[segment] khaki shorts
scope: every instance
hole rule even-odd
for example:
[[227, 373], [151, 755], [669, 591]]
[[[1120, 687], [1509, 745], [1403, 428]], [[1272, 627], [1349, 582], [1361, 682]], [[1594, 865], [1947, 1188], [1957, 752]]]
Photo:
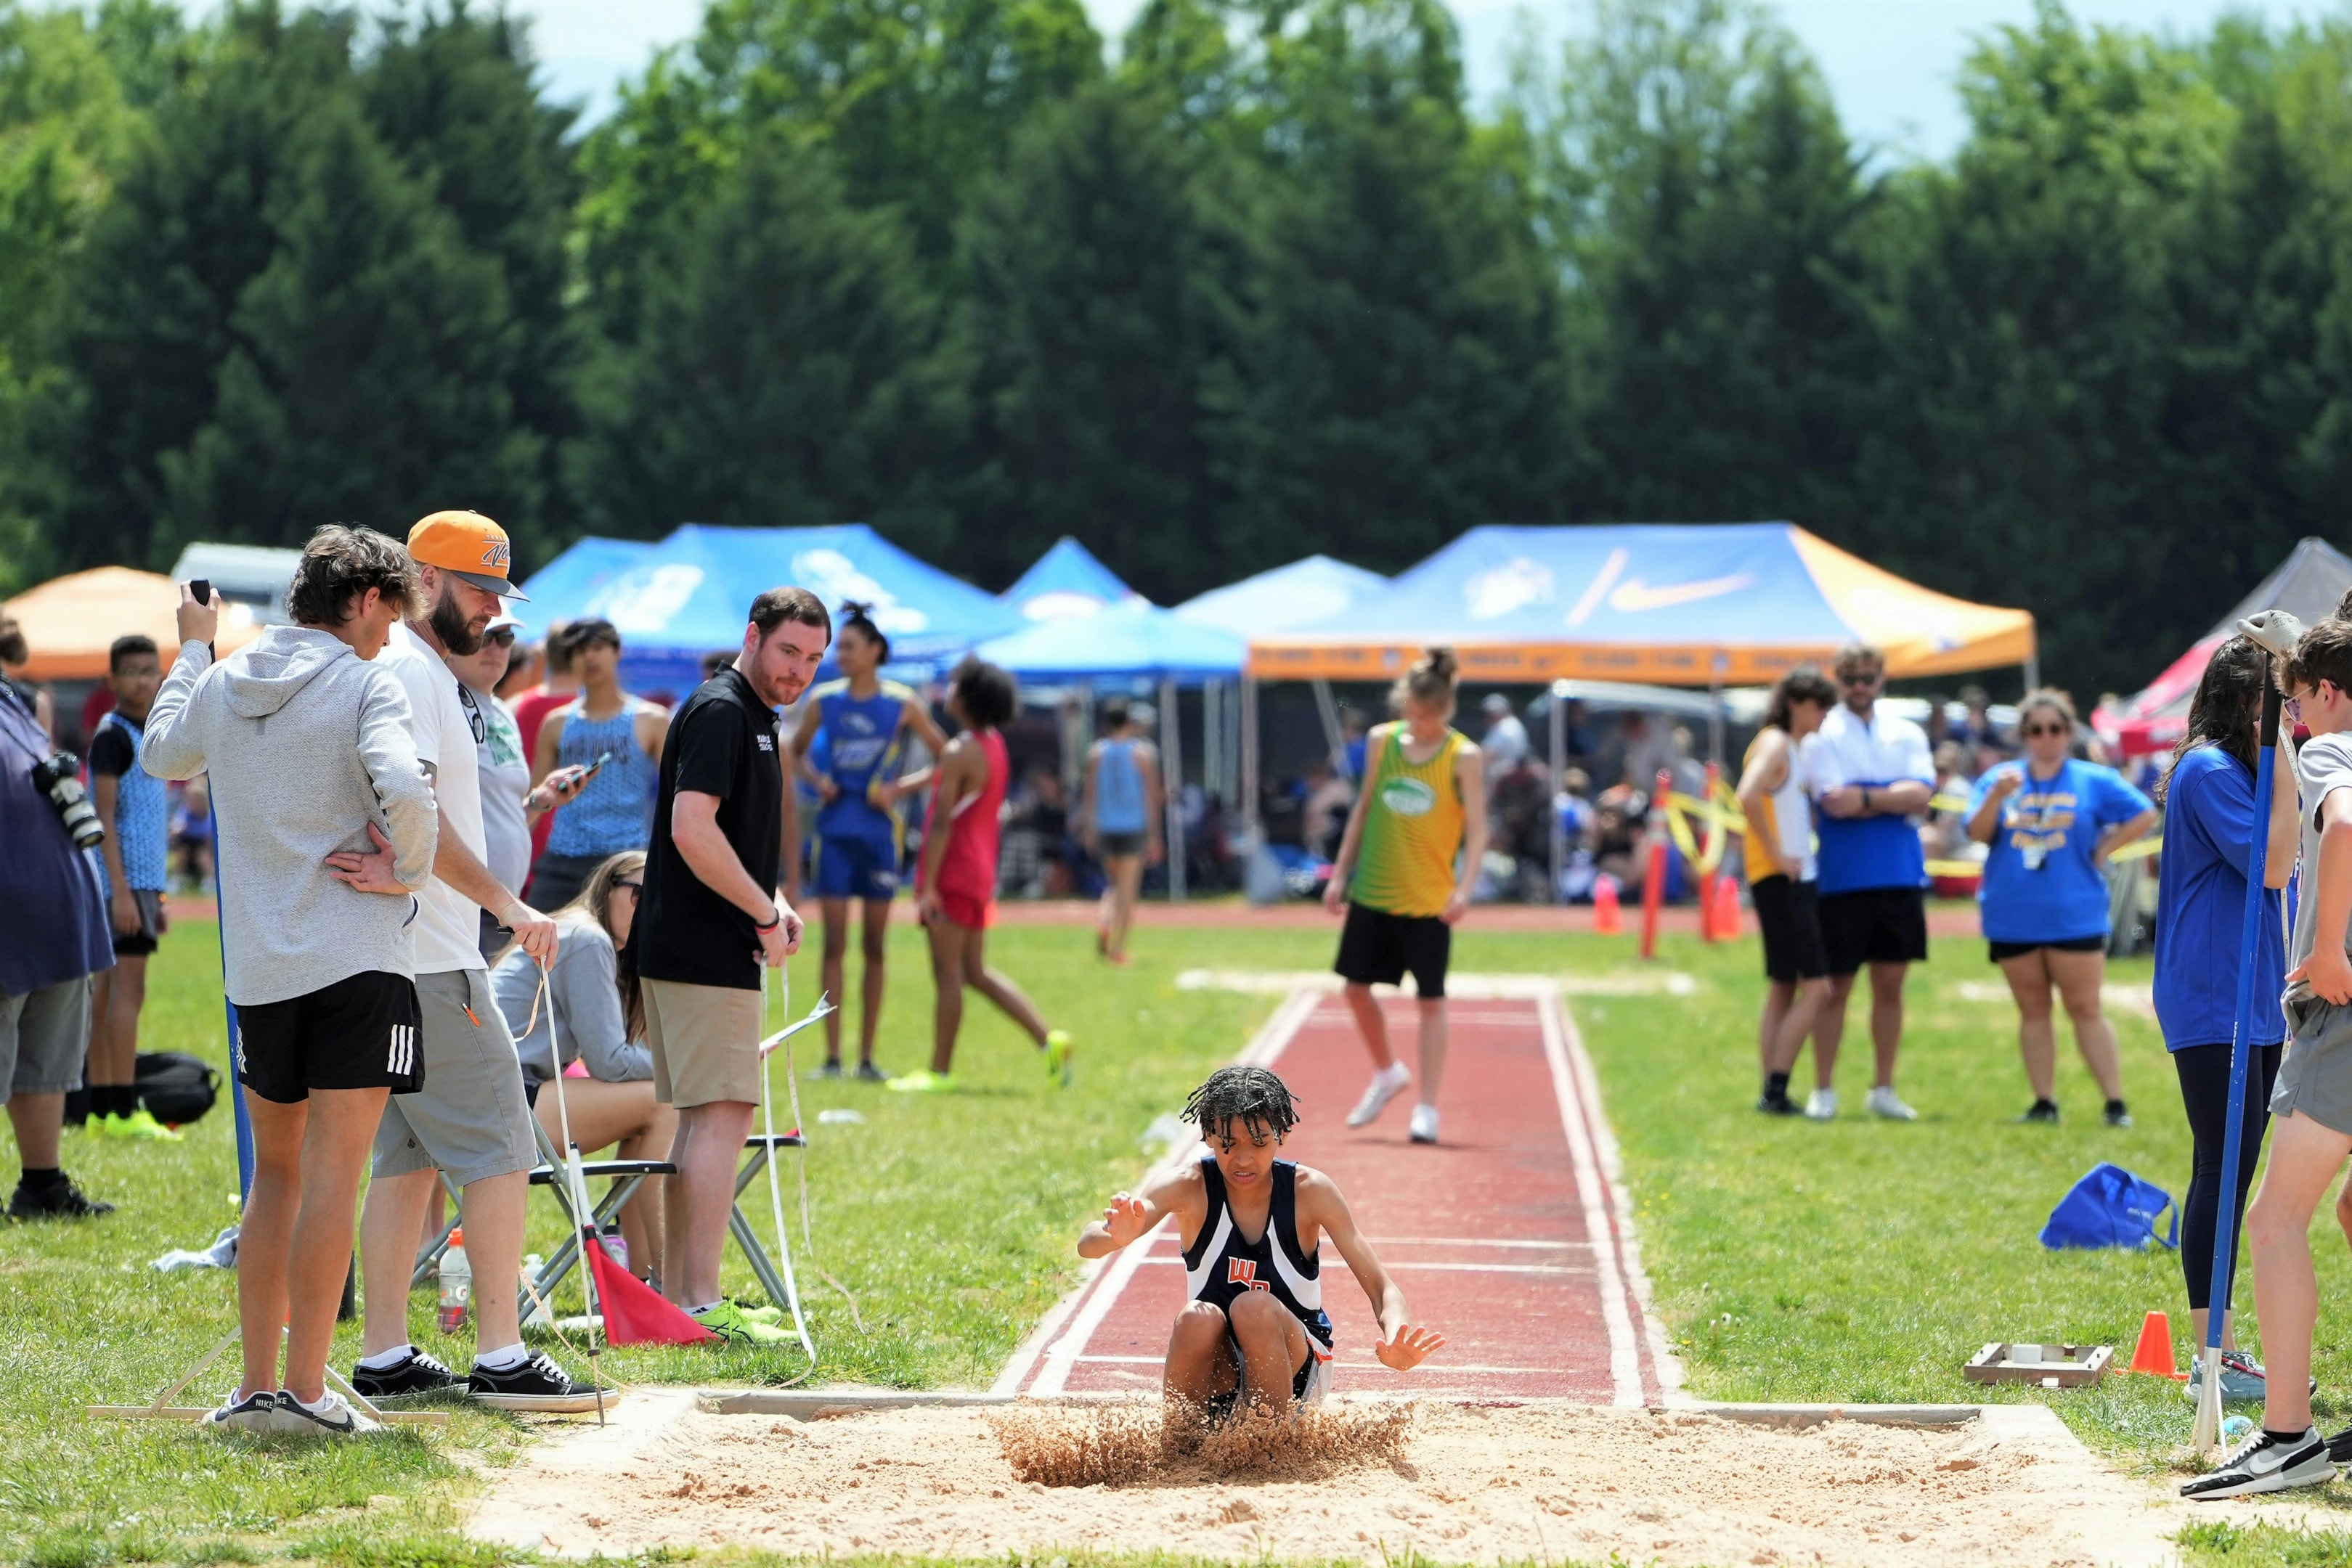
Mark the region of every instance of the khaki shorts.
[[761, 1096], [761, 1063], [758, 1050], [763, 1019], [762, 991], [647, 978], [642, 986], [647, 1040], [652, 1057], [655, 1097], [661, 1103], [689, 1107], [721, 1102], [758, 1103]]
[[2289, 1000], [2284, 1008], [2291, 1034], [2279, 1071], [2269, 1109], [2275, 1117], [2301, 1113], [2334, 1132], [2352, 1136], [2352, 1006], [2336, 1006], [2312, 996]]
[[90, 977], [86, 976], [24, 994], [0, 994], [0, 1104], [5, 1104], [12, 1094], [66, 1093], [79, 1086], [90, 1028]]
[[425, 1077], [420, 1092], [389, 1097], [374, 1144], [373, 1175], [381, 1179], [438, 1167], [460, 1188], [478, 1180], [532, 1169], [539, 1162], [537, 1143], [516, 1045], [491, 996], [486, 970], [466, 969], [417, 975], [415, 987], [422, 1025], [417, 1043]]

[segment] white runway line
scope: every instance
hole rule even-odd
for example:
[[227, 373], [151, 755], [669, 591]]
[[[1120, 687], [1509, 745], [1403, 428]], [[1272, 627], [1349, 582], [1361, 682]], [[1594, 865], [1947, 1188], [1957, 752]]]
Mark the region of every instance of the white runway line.
[[1580, 1105], [1580, 1097], [1560, 1024], [1564, 1010], [1555, 1003], [1538, 1006], [1545, 1047], [1589, 1236], [1598, 1243], [1608, 1238], [1612, 1244], [1594, 1246], [1603, 1319], [1609, 1339], [1613, 1404], [1621, 1407], [1640, 1407], [1643, 1403], [1640, 1369], [1640, 1347], [1631, 1318], [1593, 1142]]

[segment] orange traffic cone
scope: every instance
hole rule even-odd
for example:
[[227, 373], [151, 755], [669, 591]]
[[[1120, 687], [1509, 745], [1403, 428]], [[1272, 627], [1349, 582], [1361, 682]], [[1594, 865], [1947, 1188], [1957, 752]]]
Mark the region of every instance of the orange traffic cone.
[[1724, 874], [1717, 879], [1717, 900], [1713, 924], [1713, 939], [1720, 941], [1737, 940], [1741, 933], [1741, 915], [1737, 879]]
[[1598, 935], [1621, 935], [1623, 929], [1622, 908], [1615, 877], [1603, 873], [1596, 879], [1594, 889], [1594, 909], [1593, 930]]
[[2168, 1315], [2163, 1312], [2148, 1312], [2146, 1316], [2129, 1371], [2181, 1381], [2187, 1375], [2176, 1370]]

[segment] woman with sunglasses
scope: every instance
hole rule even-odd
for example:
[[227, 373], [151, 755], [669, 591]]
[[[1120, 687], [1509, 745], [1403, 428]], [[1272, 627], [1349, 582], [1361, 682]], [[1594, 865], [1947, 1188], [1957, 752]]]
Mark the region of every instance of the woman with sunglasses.
[[[2280, 893], [2294, 873], [2298, 844], [2296, 770], [2282, 754], [2266, 813], [2256, 807], [2259, 719], [2265, 679], [2264, 653], [2246, 637], [2233, 636], [2215, 651], [2191, 699], [2186, 728], [2156, 789], [2166, 814], [2166, 840], [2159, 868], [2153, 991], [2154, 1008], [2176, 1072], [2192, 1135], [2192, 1170], [2181, 1207], [2181, 1260], [2198, 1347], [2206, 1345], [2240, 975], [2248, 858], [2260, 821], [2266, 834], [2265, 906], [2259, 926], [2253, 994], [2262, 1000], [2252, 1020], [2231, 1236], [2240, 1237], [2270, 1120], [2268, 1107], [2281, 1063], [2284, 1029], [2282, 1010], [2269, 1001], [2285, 989]], [[2262, 1367], [2237, 1348], [2232, 1313], [2223, 1324], [2221, 1377], [2225, 1400], [2261, 1400], [2266, 1389]], [[2201, 1356], [2192, 1361], [2189, 1394], [2199, 1394], [2204, 1371]]]
[[2122, 1090], [2116, 1041], [2100, 1002], [2111, 910], [2103, 869], [2113, 852], [2153, 830], [2158, 819], [2153, 802], [2110, 768], [2075, 759], [2069, 754], [2077, 722], [2070, 697], [2047, 687], [2028, 693], [2020, 705], [2019, 728], [2027, 754], [1980, 777], [1968, 802], [1969, 837], [1990, 846], [1979, 893], [1982, 929], [2020, 1009], [2020, 1045], [2034, 1101], [2021, 1121], [2056, 1124], [2053, 988], [2072, 1022], [2079, 1051], [2102, 1091], [2108, 1126], [2131, 1125]]
[[[618, 963], [637, 912], [646, 854], [635, 850], [613, 855], [593, 869], [573, 901], [551, 914], [560, 932], [556, 960], [546, 975], [546, 996], [540, 997], [541, 970], [529, 954], [516, 947], [491, 975], [492, 996], [515, 1039], [534, 1113], [550, 1144], [561, 1145], [562, 1123], [553, 1093], [541, 1092], [548, 1080], [570, 1066], [563, 1092], [572, 1140], [586, 1155], [617, 1143], [619, 1159], [665, 1160], [677, 1127], [677, 1111], [656, 1101], [636, 978]], [[630, 1270], [641, 1279], [659, 1277], [663, 1243], [662, 1176], [646, 1181], [620, 1212]], [[551, 1025], [564, 1056], [560, 1064], [551, 1043]]]
[[[532, 823], [578, 793], [583, 768], [557, 768], [534, 788], [530, 763], [513, 710], [493, 693], [508, 674], [520, 622], [503, 613], [489, 623], [476, 652], [463, 655], [444, 650], [443, 661], [459, 683], [461, 698], [476, 746], [486, 851], [483, 862], [503, 887], [520, 888], [528, 880], [532, 859]], [[511, 940], [510, 936], [487, 910], [480, 914], [479, 946], [484, 958], [494, 963]]]

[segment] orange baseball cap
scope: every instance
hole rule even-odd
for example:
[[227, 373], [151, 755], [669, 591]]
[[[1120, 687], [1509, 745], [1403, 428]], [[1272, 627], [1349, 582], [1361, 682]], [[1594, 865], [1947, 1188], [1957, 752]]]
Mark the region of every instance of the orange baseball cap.
[[528, 601], [508, 579], [510, 556], [509, 537], [495, 520], [468, 510], [443, 510], [426, 516], [413, 526], [405, 547], [414, 560], [449, 571], [478, 588], [508, 599]]

